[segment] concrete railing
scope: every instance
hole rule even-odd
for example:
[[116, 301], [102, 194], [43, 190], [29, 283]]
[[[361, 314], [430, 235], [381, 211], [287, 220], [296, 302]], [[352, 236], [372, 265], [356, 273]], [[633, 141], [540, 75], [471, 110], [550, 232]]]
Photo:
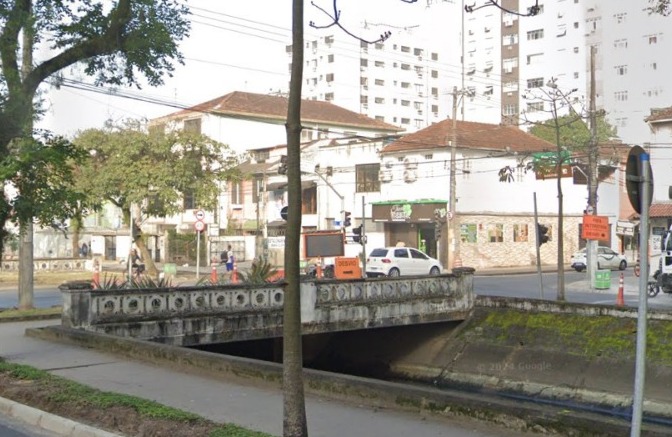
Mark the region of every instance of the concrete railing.
[[[33, 262], [34, 271], [85, 271], [87, 259], [81, 258], [36, 258]], [[1, 264], [2, 270], [9, 271], [19, 271], [19, 259], [2, 259]]]
[[[213, 287], [187, 287], [154, 289], [93, 290], [87, 283], [72, 283], [62, 288], [63, 296], [62, 324], [68, 327], [146, 339], [170, 344], [189, 345], [260, 338], [277, 337], [281, 335], [284, 298], [283, 284], [246, 285], [232, 284]], [[461, 269], [450, 275], [354, 280], [307, 281], [301, 283], [301, 314], [304, 333], [317, 333], [465, 319], [473, 307], [473, 270]]]

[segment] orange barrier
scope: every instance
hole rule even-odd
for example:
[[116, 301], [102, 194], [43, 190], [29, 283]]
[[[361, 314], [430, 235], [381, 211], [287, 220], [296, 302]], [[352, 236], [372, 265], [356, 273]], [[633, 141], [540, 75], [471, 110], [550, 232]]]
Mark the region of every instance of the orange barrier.
[[278, 268], [280, 269], [276, 269], [276, 274], [272, 275], [267, 278], [267, 282], [278, 282], [284, 279], [285, 275], [284, 269]]
[[213, 284], [218, 282], [217, 271], [216, 265], [213, 264], [212, 267], [210, 278], [210, 280]]
[[233, 270], [231, 274], [231, 283], [238, 283], [238, 278], [237, 263], [234, 262], [233, 266]]
[[622, 272], [620, 275], [618, 292], [616, 305], [619, 306], [623, 306], [625, 305], [624, 300], [624, 275]]
[[94, 289], [95, 289], [99, 288], [100, 284], [100, 273], [98, 267], [94, 267], [92, 283]]
[[358, 279], [362, 278], [362, 273], [358, 257], [337, 257], [335, 260], [335, 265], [334, 274], [335, 278], [340, 279]]

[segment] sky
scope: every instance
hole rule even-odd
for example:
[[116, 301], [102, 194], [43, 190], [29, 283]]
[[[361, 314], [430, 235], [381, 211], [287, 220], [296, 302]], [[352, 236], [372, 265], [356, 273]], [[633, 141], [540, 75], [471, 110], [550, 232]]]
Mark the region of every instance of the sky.
[[[65, 87], [58, 89], [46, 88], [46, 114], [37, 126], [71, 138], [80, 130], [103, 127], [106, 120], [118, 122], [128, 119], [151, 119], [236, 91], [267, 93], [288, 90], [290, 57], [286, 52], [286, 46], [291, 43], [291, 0], [184, 0], [190, 8], [192, 27], [190, 36], [181, 43], [180, 49], [185, 58], [185, 65], [177, 64], [173, 77], [166, 77], [164, 86], [123, 89], [116, 90], [134, 98], [122, 98], [107, 90], [99, 88], [97, 92]], [[413, 26], [432, 15], [432, 4], [447, 0], [423, 0], [410, 4], [400, 0], [337, 0], [343, 26], [365, 20], [377, 29], [376, 24], [385, 24], [381, 28], [394, 30], [399, 27]], [[306, 0], [304, 8], [305, 21], [313, 21], [318, 25], [326, 25], [331, 21], [323, 12]], [[83, 82], [91, 83], [91, 79], [73, 69], [63, 72], [65, 76]], [[332, 12], [333, 0], [314, 0], [323, 10]], [[340, 31], [336, 29], [319, 30], [305, 25], [307, 35]], [[163, 104], [145, 103], [137, 98], [150, 99]], [[375, 39], [378, 35], [373, 33], [364, 37]], [[359, 46], [359, 41], [353, 40], [353, 47]]]

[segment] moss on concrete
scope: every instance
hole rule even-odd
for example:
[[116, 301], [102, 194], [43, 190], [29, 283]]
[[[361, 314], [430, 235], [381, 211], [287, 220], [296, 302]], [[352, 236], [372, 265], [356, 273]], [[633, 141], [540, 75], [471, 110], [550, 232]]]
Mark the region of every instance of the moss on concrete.
[[[507, 309], [490, 311], [473, 321], [461, 335], [474, 340], [489, 342], [502, 345], [525, 345], [530, 347], [562, 349], [568, 354], [589, 357], [623, 358], [634, 357], [636, 349], [637, 319], [602, 316], [588, 316], [572, 314], [564, 314], [529, 312]], [[650, 362], [672, 367], [672, 322], [660, 321], [648, 321], [647, 330], [647, 358]]]

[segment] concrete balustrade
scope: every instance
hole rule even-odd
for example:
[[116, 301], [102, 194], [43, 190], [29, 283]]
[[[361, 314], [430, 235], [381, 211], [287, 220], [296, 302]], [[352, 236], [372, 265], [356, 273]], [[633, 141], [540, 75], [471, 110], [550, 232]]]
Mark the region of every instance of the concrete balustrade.
[[[281, 336], [284, 298], [283, 284], [246, 285], [232, 284], [209, 287], [184, 287], [157, 289], [94, 290], [86, 282], [68, 284], [62, 288], [63, 296], [62, 325], [68, 327], [183, 346], [275, 337]], [[345, 281], [335, 280], [305, 281], [300, 284], [303, 333], [319, 333], [445, 321], [464, 320], [473, 307], [473, 269], [462, 268], [449, 275], [350, 280]]]

